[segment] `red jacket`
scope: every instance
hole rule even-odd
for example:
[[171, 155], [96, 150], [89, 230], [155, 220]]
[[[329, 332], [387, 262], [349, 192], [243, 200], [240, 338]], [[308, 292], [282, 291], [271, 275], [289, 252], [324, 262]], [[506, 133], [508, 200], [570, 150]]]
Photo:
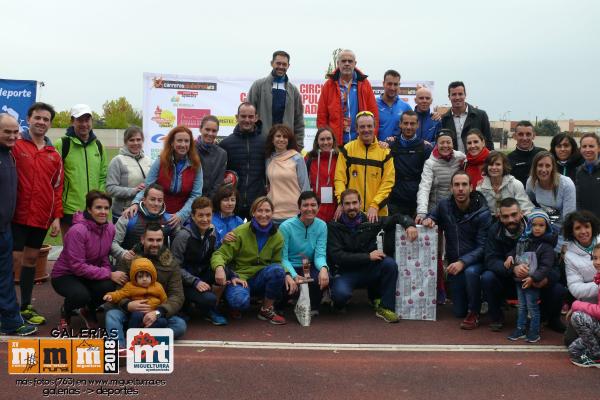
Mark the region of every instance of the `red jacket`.
[[[324, 84], [319, 98], [317, 116], [317, 128], [329, 126], [333, 129], [338, 145], [343, 145], [343, 120], [340, 89], [338, 84], [340, 72], [337, 68], [332, 75], [331, 73]], [[371, 85], [366, 76], [360, 70], [356, 69], [357, 77], [357, 85], [358, 107], [359, 111], [369, 111], [373, 113], [375, 117], [375, 128], [374, 132], [377, 137], [379, 122], [377, 103]]]
[[62, 194], [63, 188], [63, 175], [62, 158], [47, 138], [44, 147], [38, 150], [37, 145], [33, 143], [28, 133], [23, 133], [22, 138], [17, 140], [13, 152], [16, 162], [18, 178], [17, 201], [13, 222], [24, 225], [44, 229], [48, 229], [54, 219], [63, 216]]
[[[337, 154], [327, 152], [320, 155], [320, 164], [317, 157], [311, 158], [309, 153], [306, 155], [305, 159], [309, 176], [311, 189], [316, 193], [321, 201], [321, 188], [325, 186], [331, 187], [333, 192], [335, 174], [337, 159]], [[332, 203], [328, 204], [321, 203], [317, 217], [326, 222], [330, 222], [333, 218], [337, 206], [337, 202], [334, 196]], [[329, 166], [329, 157], [331, 153], [331, 163]], [[317, 176], [319, 177], [318, 187], [317, 185]], [[328, 165], [329, 167], [329, 174], [328, 171]]]

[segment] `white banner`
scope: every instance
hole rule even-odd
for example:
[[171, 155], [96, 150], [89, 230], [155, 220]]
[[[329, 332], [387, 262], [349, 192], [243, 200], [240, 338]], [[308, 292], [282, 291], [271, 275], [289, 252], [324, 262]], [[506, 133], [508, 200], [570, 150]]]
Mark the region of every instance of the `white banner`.
[[[162, 141], [170, 129], [181, 124], [188, 126], [197, 138], [199, 131], [199, 123], [204, 116], [210, 114], [217, 116], [220, 122], [219, 136], [228, 136], [236, 125], [235, 114], [240, 103], [246, 100], [247, 93], [254, 80], [247, 78], [225, 78], [154, 73], [144, 73], [143, 110], [143, 129], [145, 133], [144, 152], [153, 159], [157, 158], [162, 148]], [[291, 81], [299, 88], [304, 106], [305, 130], [304, 148], [311, 148], [316, 130], [317, 105], [324, 79], [295, 79]], [[421, 81], [417, 82], [401, 82], [400, 97], [414, 108], [414, 98], [417, 86], [425, 86], [433, 90], [434, 81]], [[381, 80], [370, 80], [376, 97], [383, 92]]]
[[395, 238], [396, 242], [395, 258], [399, 271], [396, 295], [396, 312], [401, 319], [436, 321], [437, 279], [437, 249], [438, 237], [437, 228], [431, 229], [418, 225], [418, 239], [413, 242], [407, 240], [405, 231], [401, 226], [397, 225]]

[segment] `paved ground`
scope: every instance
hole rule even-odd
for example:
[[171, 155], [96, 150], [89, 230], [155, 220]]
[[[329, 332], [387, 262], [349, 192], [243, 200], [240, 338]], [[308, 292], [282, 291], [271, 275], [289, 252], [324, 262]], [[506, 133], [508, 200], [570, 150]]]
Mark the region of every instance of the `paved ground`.
[[[289, 311], [290, 322], [284, 326], [274, 326], [256, 319], [254, 312], [246, 314], [242, 320], [234, 321], [227, 327], [216, 327], [199, 318], [193, 319], [185, 336], [177, 343], [175, 351], [175, 372], [171, 375], [129, 375], [122, 371], [118, 378], [165, 378], [166, 387], [135, 387], [147, 399], [169, 399], [192, 395], [200, 399], [248, 399], [315, 398], [452, 399], [479, 398], [498, 399], [513, 398], [550, 399], [572, 397], [576, 399], [600, 399], [600, 371], [596, 369], [582, 369], [571, 365], [561, 343], [561, 335], [545, 329], [540, 344], [512, 343], [505, 338], [514, 325], [515, 309], [509, 310], [507, 327], [500, 334], [489, 331], [484, 320], [480, 329], [462, 332], [448, 305], [439, 307], [437, 322], [405, 321], [390, 325], [375, 317], [364, 299], [364, 294], [359, 294], [344, 316], [325, 311], [313, 320], [313, 325], [305, 329], [297, 324]], [[61, 299], [53, 291], [49, 283], [35, 286], [34, 295], [36, 308], [48, 317], [49, 323], [40, 330], [40, 335], [48, 336], [52, 325], [56, 323]], [[7, 398], [26, 397], [30, 399], [43, 397], [42, 387], [17, 388], [14, 380], [20, 376], [6, 374], [7, 347], [0, 345], [0, 383]], [[89, 383], [87, 387], [97, 390], [101, 385]], [[80, 327], [80, 320], [73, 318], [73, 327]], [[106, 376], [82, 376], [96, 379]], [[116, 390], [120, 386], [104, 386]]]

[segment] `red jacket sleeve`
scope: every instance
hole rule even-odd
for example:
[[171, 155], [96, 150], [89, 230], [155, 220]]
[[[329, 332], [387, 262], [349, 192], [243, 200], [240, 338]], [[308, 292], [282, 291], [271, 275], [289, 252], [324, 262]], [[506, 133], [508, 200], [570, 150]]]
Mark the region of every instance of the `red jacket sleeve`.
[[64, 173], [62, 159], [59, 160], [60, 166], [60, 171], [57, 175], [52, 183], [54, 190], [54, 203], [55, 205], [54, 218], [62, 218], [64, 215], [62, 199], [64, 180]]

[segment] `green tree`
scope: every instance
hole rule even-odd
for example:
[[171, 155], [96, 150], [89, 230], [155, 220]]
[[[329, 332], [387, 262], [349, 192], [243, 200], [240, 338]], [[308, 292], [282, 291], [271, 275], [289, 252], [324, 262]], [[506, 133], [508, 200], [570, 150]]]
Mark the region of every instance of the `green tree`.
[[560, 133], [560, 128], [556, 121], [547, 119], [543, 119], [536, 124], [535, 129], [537, 135], [542, 136], [553, 136]]
[[123, 129], [133, 125], [141, 126], [142, 122], [142, 117], [140, 112], [134, 109], [132, 105], [127, 100], [125, 97], [121, 97], [115, 100], [108, 101], [103, 104], [104, 122], [106, 128], [117, 129]]
[[70, 125], [70, 113], [68, 110], [64, 110], [56, 113], [55, 117], [52, 122], [52, 127], [55, 128], [68, 128]]

